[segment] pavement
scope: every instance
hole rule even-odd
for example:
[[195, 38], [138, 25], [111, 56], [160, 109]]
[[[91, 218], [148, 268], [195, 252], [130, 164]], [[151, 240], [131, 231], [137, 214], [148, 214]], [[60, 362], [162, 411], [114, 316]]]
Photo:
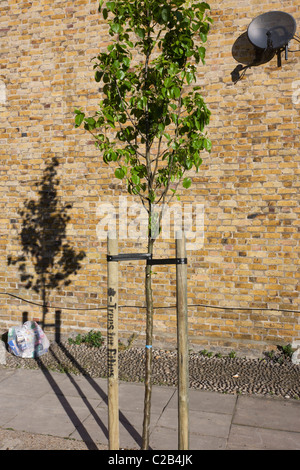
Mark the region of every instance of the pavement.
[[[108, 448], [108, 428], [107, 383], [106, 379], [41, 370], [15, 369], [1, 368], [0, 373], [0, 450], [40, 449], [36, 443], [41, 439], [45, 450], [53, 449], [104, 450]], [[300, 450], [300, 404], [299, 400], [253, 395], [238, 395], [189, 389], [189, 450]], [[152, 400], [150, 446], [151, 450], [178, 450], [178, 421], [177, 388], [153, 385]], [[120, 449], [135, 450], [141, 449], [144, 391], [144, 384], [137, 383], [119, 382], [119, 423]], [[25, 439], [27, 435], [31, 435], [31, 440]]]

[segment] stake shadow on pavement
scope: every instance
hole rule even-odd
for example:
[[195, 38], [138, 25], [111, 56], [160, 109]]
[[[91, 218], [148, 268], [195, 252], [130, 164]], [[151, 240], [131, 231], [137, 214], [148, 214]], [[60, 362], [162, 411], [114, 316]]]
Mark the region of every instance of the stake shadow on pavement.
[[[88, 450], [98, 450], [97, 446], [77, 415], [64, 395], [62, 391], [47, 369], [43, 366], [39, 366], [44, 375], [47, 380], [54, 391], [62, 406], [68, 415], [74, 426], [87, 446]], [[104, 432], [105, 433], [107, 432], [106, 428], [95, 412], [89, 401], [85, 398], [83, 394], [80, 394], [80, 396], [89, 410], [97, 421], [97, 422]], [[66, 374], [75, 387], [80, 393], [80, 387], [78, 387], [76, 383], [69, 373]], [[40, 365], [39, 359], [37, 359], [37, 363]]]
[[[49, 372], [42, 363], [40, 359], [36, 358], [37, 363], [57, 396], [82, 439], [86, 444], [89, 450], [96, 450], [97, 446], [89, 433], [81, 421], [78, 417], [61, 390]], [[55, 341], [64, 354], [68, 357], [99, 396], [108, 407], [108, 397], [104, 390], [99, 385], [85, 370], [65, 347], [61, 342], [60, 333], [60, 311], [56, 311], [55, 334]], [[83, 399], [84, 403], [99, 426], [102, 430], [106, 438], [108, 439], [109, 435], [107, 428], [100, 418], [80, 387], [69, 372], [65, 372], [65, 373], [72, 384], [77, 391], [79, 396]], [[119, 421], [140, 447], [142, 444], [142, 436], [119, 409]], [[49, 350], [58, 364], [62, 365], [59, 359], [52, 350]]]

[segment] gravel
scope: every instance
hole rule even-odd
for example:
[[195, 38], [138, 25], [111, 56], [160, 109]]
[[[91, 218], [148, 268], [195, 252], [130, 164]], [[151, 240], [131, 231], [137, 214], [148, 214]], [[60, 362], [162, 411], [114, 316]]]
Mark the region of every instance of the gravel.
[[[189, 380], [190, 388], [237, 394], [252, 394], [269, 395], [300, 400], [300, 365], [292, 363], [290, 358], [281, 353], [273, 354], [272, 358], [267, 355], [259, 359], [251, 359], [225, 356], [219, 357], [210, 357], [197, 353], [189, 353]], [[32, 369], [44, 368], [67, 373], [88, 375], [92, 377], [107, 377], [107, 350], [105, 346], [99, 348], [91, 347], [86, 344], [70, 344], [66, 341], [58, 344], [54, 342], [50, 345], [49, 351], [38, 359], [24, 359], [17, 357], [10, 353], [6, 353], [6, 364], [0, 367]], [[160, 385], [177, 386], [177, 351], [153, 349], [153, 384]], [[119, 352], [119, 377], [121, 381], [136, 382], [144, 382], [144, 366], [145, 352], [144, 348], [131, 347]]]

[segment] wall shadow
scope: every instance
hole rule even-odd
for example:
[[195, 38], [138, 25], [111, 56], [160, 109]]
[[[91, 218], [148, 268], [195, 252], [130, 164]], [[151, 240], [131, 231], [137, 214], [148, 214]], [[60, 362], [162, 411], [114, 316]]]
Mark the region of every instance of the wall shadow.
[[243, 77], [247, 69], [252, 67], [261, 65], [266, 63], [270, 61], [275, 55], [276, 51], [272, 49], [261, 49], [256, 47], [252, 44], [248, 38], [247, 32], [246, 32], [239, 36], [233, 45], [232, 50], [232, 56], [239, 64], [231, 73], [232, 80], [235, 84]]
[[68, 203], [62, 203], [57, 193], [59, 182], [57, 175], [58, 160], [53, 157], [45, 169], [41, 181], [36, 183], [38, 199], [31, 199], [25, 200], [23, 209], [19, 212], [22, 218], [22, 228], [20, 234], [20, 240], [22, 248], [22, 254], [16, 257], [8, 256], [7, 261], [8, 265], [18, 265], [20, 280], [24, 287], [40, 294], [42, 302], [42, 327], [46, 326], [47, 304], [49, 296], [52, 290], [70, 284], [69, 276], [77, 273], [81, 266], [81, 261], [85, 256], [84, 250], [77, 252], [66, 239], [66, 230], [70, 217], [67, 212], [73, 207]]

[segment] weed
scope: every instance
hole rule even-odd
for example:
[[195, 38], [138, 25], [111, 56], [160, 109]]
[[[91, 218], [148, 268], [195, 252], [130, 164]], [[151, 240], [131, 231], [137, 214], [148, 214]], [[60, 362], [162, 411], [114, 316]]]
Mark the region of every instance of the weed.
[[102, 346], [104, 342], [104, 339], [100, 331], [96, 331], [92, 330], [85, 335], [78, 334], [75, 339], [69, 338], [68, 340], [69, 344], [74, 344], [79, 345], [83, 343], [89, 346], [94, 347], [98, 347], [98, 348]]
[[137, 336], [138, 335], [134, 333], [128, 338], [127, 343], [127, 347], [120, 339], [118, 342], [118, 347], [120, 351], [129, 349], [132, 345], [134, 341]]
[[199, 350], [199, 354], [206, 357], [212, 357], [213, 353], [208, 351], [205, 349], [200, 351]]
[[208, 351], [205, 349], [201, 350], [200, 349], [199, 354], [205, 356], [206, 355]]
[[292, 344], [289, 344], [285, 345], [277, 345], [277, 351], [275, 350], [268, 351], [263, 354], [269, 359], [280, 364], [285, 363], [283, 362], [291, 360], [294, 350], [291, 345]]
[[265, 352], [265, 354], [269, 359], [273, 359], [275, 354], [274, 351], [275, 350], [273, 350]]
[[293, 350], [291, 344], [287, 344], [286, 346], [277, 346], [278, 350], [282, 352], [285, 357], [287, 357], [291, 358], [294, 351]]

